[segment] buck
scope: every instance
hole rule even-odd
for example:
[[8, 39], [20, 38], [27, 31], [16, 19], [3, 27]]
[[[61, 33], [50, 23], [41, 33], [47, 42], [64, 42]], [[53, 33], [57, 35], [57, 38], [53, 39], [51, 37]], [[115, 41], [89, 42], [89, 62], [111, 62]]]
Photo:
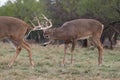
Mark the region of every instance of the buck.
[[[51, 27], [42, 28], [43, 27], [39, 25], [38, 27], [37, 25], [37, 28], [41, 28], [42, 29], [44, 33], [44, 36], [50, 39], [50, 41], [44, 44], [46, 45], [50, 43], [54, 40], [63, 40], [65, 44], [64, 51], [63, 65], [64, 64], [65, 64], [66, 51], [69, 43], [73, 44], [72, 45], [71, 50], [72, 53], [75, 48], [75, 46], [77, 42], [77, 40], [81, 39], [92, 38], [90, 39], [94, 42], [98, 49], [98, 65], [101, 65], [102, 63], [102, 56], [103, 48], [101, 43], [100, 40], [101, 35], [103, 31], [104, 26], [103, 25], [103, 24], [96, 20], [92, 19], [75, 19], [77, 20], [72, 20], [64, 23], [61, 27], [57, 28], [49, 29]], [[71, 64], [73, 60], [73, 54], [71, 54]]]
[[21, 52], [22, 48], [25, 48], [27, 51], [29, 55], [29, 58], [31, 66], [34, 67], [34, 63], [32, 59], [32, 56], [31, 49], [28, 43], [24, 40], [25, 36], [25, 35], [28, 31], [29, 29], [30, 31], [29, 30], [29, 34], [32, 30], [33, 31], [38, 29], [35, 27], [31, 28], [33, 29], [30, 30], [30, 27], [28, 24], [21, 20], [17, 18], [5, 16], [0, 16], [0, 37], [1, 39], [6, 38], [11, 41], [14, 45], [16, 49], [16, 53], [11, 61], [10, 60], [9, 67], [11, 67], [12, 66], [20, 52]]

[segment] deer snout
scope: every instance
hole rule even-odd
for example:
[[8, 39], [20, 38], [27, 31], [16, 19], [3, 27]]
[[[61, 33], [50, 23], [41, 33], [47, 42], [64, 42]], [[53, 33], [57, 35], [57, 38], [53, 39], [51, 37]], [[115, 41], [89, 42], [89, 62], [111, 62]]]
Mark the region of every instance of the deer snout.
[[44, 43], [40, 46], [46, 46], [48, 45]]

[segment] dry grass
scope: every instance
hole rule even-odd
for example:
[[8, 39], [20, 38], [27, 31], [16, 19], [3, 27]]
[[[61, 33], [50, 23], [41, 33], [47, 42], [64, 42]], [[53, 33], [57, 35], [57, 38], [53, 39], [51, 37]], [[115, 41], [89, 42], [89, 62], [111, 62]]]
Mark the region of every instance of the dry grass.
[[59, 46], [60, 47], [52, 46], [43, 47], [38, 44], [36, 45], [31, 45], [33, 54], [33, 58], [35, 63], [35, 68], [33, 69], [31, 69], [27, 52], [23, 49], [21, 53], [18, 57], [15, 63], [12, 68], [10, 68], [7, 66], [14, 54], [14, 50], [9, 44], [5, 43], [0, 43], [1, 47], [0, 48], [0, 80], [120, 80], [120, 50], [118, 49], [112, 50], [114, 51], [108, 50], [104, 50], [104, 54], [103, 55], [104, 57], [103, 62], [104, 65], [100, 67], [100, 66], [97, 65], [97, 49], [91, 50], [93, 49], [87, 48], [88, 49], [82, 48], [76, 48], [73, 54], [74, 54], [74, 63], [72, 64], [70, 64], [70, 51], [68, 51], [68, 53], [66, 57], [66, 64], [65, 66], [61, 66], [61, 62], [63, 57], [63, 45]]

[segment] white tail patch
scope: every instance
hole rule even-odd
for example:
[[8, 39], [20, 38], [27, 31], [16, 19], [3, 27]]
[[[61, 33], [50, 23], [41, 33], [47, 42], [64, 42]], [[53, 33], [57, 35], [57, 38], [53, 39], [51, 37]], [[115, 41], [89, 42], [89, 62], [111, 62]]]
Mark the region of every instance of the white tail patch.
[[83, 37], [81, 37], [77, 40], [87, 39], [91, 37], [92, 36], [87, 36]]

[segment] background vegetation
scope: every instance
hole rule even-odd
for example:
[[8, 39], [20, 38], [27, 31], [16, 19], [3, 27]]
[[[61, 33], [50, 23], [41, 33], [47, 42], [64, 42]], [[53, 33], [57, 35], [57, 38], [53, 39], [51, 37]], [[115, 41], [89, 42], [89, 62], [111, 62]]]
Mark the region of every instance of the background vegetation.
[[[84, 18], [91, 18], [96, 19], [103, 23], [106, 26], [104, 27], [108, 27], [111, 22], [113, 22], [120, 21], [120, 0], [16, 0], [13, 2], [10, 0], [5, 4], [6, 5], [0, 7], [0, 15], [3, 16], [13, 16], [19, 18], [23, 20], [31, 25], [30, 20], [33, 20], [33, 17], [36, 15], [41, 17], [41, 14], [45, 14], [47, 17], [51, 19], [53, 23], [53, 27], [59, 27], [65, 22], [73, 19]], [[33, 32], [33, 35], [36, 36], [37, 36], [36, 33]], [[107, 31], [110, 32], [110, 31], [111, 30]], [[39, 41], [38, 39], [37, 42]]]
[[55, 26], [53, 27], [57, 27], [64, 23], [65, 21], [78, 18], [94, 18], [99, 20], [106, 24], [110, 22], [120, 20], [120, 0], [88, 0], [16, 0], [15, 2], [11, 2], [11, 0], [9, 0], [4, 6], [0, 7], [0, 15], [3, 16], [7, 15], [8, 16], [12, 16], [17, 17], [24, 20], [24, 21], [29, 22], [34, 16], [34, 14], [41, 16], [41, 14], [45, 14], [48, 17], [52, 19]]

